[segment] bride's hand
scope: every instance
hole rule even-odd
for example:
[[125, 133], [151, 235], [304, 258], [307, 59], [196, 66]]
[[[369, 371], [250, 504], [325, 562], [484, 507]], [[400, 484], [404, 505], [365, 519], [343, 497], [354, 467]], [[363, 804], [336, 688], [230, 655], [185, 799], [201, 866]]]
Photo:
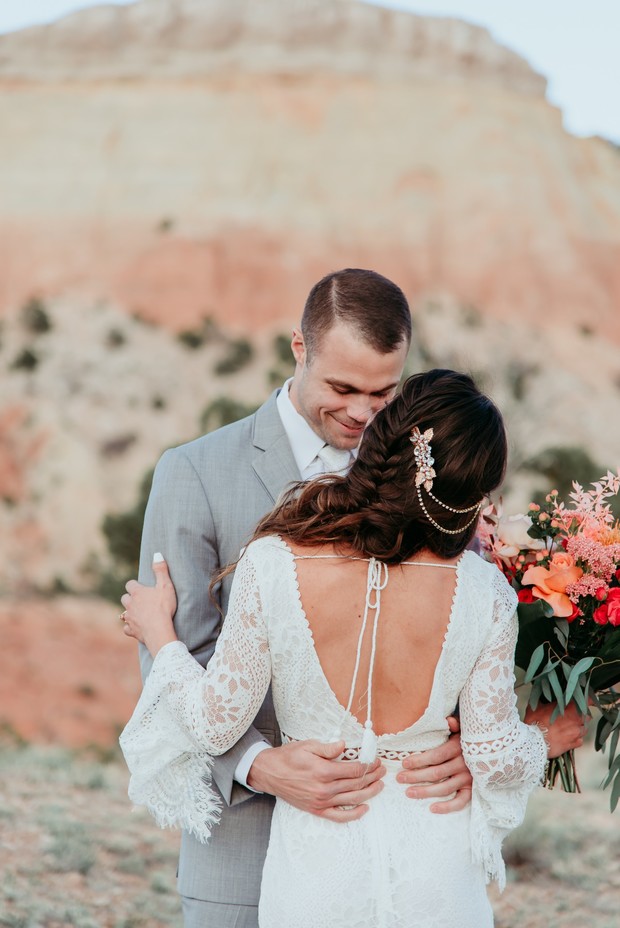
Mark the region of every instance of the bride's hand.
[[543, 730], [548, 750], [548, 758], [552, 759], [565, 752], [582, 746], [588, 719], [582, 715], [575, 703], [571, 701], [563, 714], [559, 714], [552, 724], [550, 720], [556, 707], [556, 703], [546, 704], [540, 704], [534, 711], [528, 707], [523, 720], [528, 724], [535, 724]]
[[165, 644], [178, 639], [174, 630], [173, 619], [177, 604], [175, 589], [171, 581], [167, 565], [161, 554], [154, 555], [152, 568], [156, 579], [156, 585], [152, 587], [146, 586], [135, 580], [130, 580], [126, 585], [127, 592], [120, 598], [125, 610], [123, 617], [125, 624], [123, 633], [144, 643], [153, 658]]

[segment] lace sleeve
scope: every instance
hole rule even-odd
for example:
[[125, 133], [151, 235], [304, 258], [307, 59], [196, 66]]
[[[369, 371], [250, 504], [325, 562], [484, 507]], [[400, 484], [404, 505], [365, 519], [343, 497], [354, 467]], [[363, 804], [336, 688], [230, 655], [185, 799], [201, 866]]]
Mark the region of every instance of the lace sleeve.
[[251, 555], [246, 552], [237, 567], [230, 595], [229, 609], [213, 656], [205, 671], [181, 642], [172, 642], [159, 650], [133, 715], [121, 736], [120, 743], [131, 774], [128, 796], [137, 805], [145, 805], [161, 827], [183, 827], [205, 842], [219, 816], [221, 800], [209, 781], [212, 758], [227, 751], [250, 726], [267, 693], [271, 676], [271, 661], [258, 577]]
[[522, 822], [531, 789], [541, 782], [546, 761], [546, 747], [541, 731], [520, 721], [516, 705], [514, 666], [514, 654], [518, 628], [514, 593], [498, 572], [495, 587], [493, 625], [488, 639], [460, 695], [461, 738], [464, 758], [473, 776], [472, 813], [472, 844], [475, 858], [483, 862], [489, 879], [497, 879], [502, 889], [505, 881], [505, 870], [501, 855], [501, 842], [507, 833]]

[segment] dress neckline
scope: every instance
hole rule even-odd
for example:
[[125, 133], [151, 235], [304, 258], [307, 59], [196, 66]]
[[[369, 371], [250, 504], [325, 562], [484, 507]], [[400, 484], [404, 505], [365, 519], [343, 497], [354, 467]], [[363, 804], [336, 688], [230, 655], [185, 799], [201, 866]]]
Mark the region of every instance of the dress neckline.
[[[367, 563], [373, 560], [380, 564], [386, 563], [375, 558], [350, 555], [326, 554], [304, 555], [298, 555], [294, 553], [286, 541], [280, 536], [278, 536], [291, 553], [294, 560], [325, 559], [337, 559], [362, 561]], [[397, 567], [405, 565], [410, 566], [426, 566], [457, 570], [461, 560], [465, 552], [463, 552], [455, 564], [451, 564], [438, 562], [418, 561], [404, 561], [394, 564], [385, 565], [388, 570], [391, 567]]]
[[[282, 536], [272, 536], [280, 542], [290, 559], [299, 617], [306, 631], [310, 653], [331, 700], [338, 708], [344, 718], [349, 718], [363, 733], [364, 725], [355, 715], [340, 702], [326, 676], [317, 652], [313, 634], [302, 600], [299, 585], [296, 563], [297, 559], [326, 558], [339, 558], [353, 560], [369, 561], [372, 559], [349, 555], [296, 556]], [[392, 739], [413, 733], [430, 712], [437, 693], [448, 641], [452, 635], [457, 602], [460, 597], [462, 573], [462, 566], [466, 561], [467, 550], [462, 553], [456, 565], [436, 565], [432, 562], [428, 562], [429, 566], [440, 566], [451, 567], [456, 570], [456, 579], [449, 616], [442, 642], [440, 654], [435, 667], [427, 704], [423, 713], [410, 725], [396, 732], [384, 732], [378, 735], [376, 739]], [[410, 562], [415, 565], [421, 562]]]

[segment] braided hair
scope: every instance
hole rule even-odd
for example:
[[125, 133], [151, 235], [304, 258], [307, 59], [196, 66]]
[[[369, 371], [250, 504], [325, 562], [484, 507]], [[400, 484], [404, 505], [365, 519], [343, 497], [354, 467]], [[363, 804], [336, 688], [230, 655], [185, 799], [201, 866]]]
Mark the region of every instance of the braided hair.
[[[357, 459], [346, 476], [327, 475], [293, 485], [257, 527], [254, 538], [274, 533], [303, 546], [331, 544], [338, 549], [376, 558], [387, 563], [400, 563], [424, 549], [448, 560], [465, 550], [477, 530], [469, 515], [450, 511], [474, 506], [503, 481], [508, 448], [502, 416], [493, 402], [479, 391], [471, 377], [459, 372], [438, 369], [408, 377], [398, 395], [374, 416], [364, 432]], [[422, 431], [433, 428], [432, 450], [436, 475], [433, 485], [433, 496], [427, 496], [422, 507], [415, 487], [416, 463], [410, 436], [415, 425]], [[443, 532], [433, 524], [433, 520], [444, 528]]]

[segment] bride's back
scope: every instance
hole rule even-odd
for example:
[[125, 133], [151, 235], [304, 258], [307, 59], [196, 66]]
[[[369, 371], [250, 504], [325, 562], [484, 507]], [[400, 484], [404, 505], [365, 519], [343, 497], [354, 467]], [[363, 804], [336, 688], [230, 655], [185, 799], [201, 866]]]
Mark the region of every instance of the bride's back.
[[[380, 594], [381, 605], [373, 677], [373, 727], [377, 734], [394, 733], [409, 727], [424, 713], [429, 701], [435, 670], [449, 622], [456, 582], [456, 560], [442, 561], [430, 554], [419, 554], [412, 563], [388, 566], [388, 583]], [[365, 607], [368, 569], [368, 560], [335, 556], [330, 546], [306, 548], [296, 545], [291, 546], [295, 559], [301, 602], [313, 636], [315, 648], [325, 677], [341, 705], [347, 705]], [[367, 720], [367, 688], [374, 610], [371, 610], [362, 646], [359, 670], [350, 710], [362, 724]]]

